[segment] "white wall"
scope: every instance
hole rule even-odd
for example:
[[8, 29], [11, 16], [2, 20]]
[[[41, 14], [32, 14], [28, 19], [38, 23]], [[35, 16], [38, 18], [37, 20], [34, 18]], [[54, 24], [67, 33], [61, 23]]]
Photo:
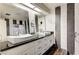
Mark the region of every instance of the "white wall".
[[[44, 17], [39, 17], [38, 20], [38, 24], [39, 32], [42, 32], [46, 30], [45, 27], [46, 29], [45, 21], [45, 17], [43, 16]], [[43, 24], [40, 23], [41, 21], [42, 23]]]
[[[60, 25], [61, 29], [61, 48], [67, 50], [67, 4], [63, 4], [59, 5], [61, 6], [61, 27]], [[46, 20], [47, 24], [46, 22], [46, 28], [47, 26], [46, 30], [53, 31], [54, 31], [54, 37], [55, 35], [55, 8], [57, 7], [54, 7], [52, 11], [52, 14], [48, 15]]]
[[7, 36], [6, 31], [6, 24], [5, 20], [0, 18], [0, 43], [2, 41], [6, 41], [6, 34]]
[[[55, 31], [55, 10], [53, 9], [51, 13], [47, 15], [40, 18], [39, 18], [38, 22], [39, 24], [39, 28], [41, 28], [43, 32], [44, 31]], [[41, 25], [40, 23], [42, 20], [43, 24]]]
[[29, 14], [29, 21], [30, 33], [35, 33], [36, 31], [35, 19], [35, 14], [34, 13], [30, 11]]
[[[67, 4], [63, 4], [59, 6], [61, 6], [61, 48], [67, 50]], [[45, 20], [44, 23], [46, 20], [46, 26], [45, 24], [46, 28], [46, 31], [54, 31], [54, 38], [55, 36], [55, 8], [57, 7], [54, 7], [51, 12], [51, 13], [45, 16]], [[43, 27], [44, 29], [44, 26]]]
[[61, 48], [67, 50], [67, 4], [63, 4], [65, 5], [61, 5]]
[[48, 15], [45, 17], [46, 23], [46, 31], [55, 31], [55, 10], [52, 10], [52, 13]]
[[79, 54], [79, 4], [77, 2], [75, 5], [75, 37], [76, 35], [75, 40], [75, 54]]

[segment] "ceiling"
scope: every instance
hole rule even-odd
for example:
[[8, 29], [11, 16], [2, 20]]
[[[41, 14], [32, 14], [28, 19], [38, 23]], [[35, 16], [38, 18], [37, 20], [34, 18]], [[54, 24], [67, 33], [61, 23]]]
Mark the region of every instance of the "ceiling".
[[50, 11], [48, 7], [42, 3], [30, 3], [32, 4], [40, 9], [49, 13]]
[[10, 3], [0, 3], [0, 14], [4, 14], [3, 15], [7, 13], [14, 16], [15, 15], [19, 16], [23, 16], [28, 17], [28, 12], [22, 9], [15, 6]]
[[[10, 13], [14, 15], [23, 15], [21, 16], [25, 15], [23, 16], [28, 16], [28, 12], [22, 9], [15, 6], [10, 3], [0, 3], [0, 14], [2, 11], [5, 15], [5, 13]], [[65, 3], [34, 3], [32, 4], [38, 7], [38, 8], [42, 9], [47, 12], [51, 11], [53, 9], [58, 6], [60, 6]]]

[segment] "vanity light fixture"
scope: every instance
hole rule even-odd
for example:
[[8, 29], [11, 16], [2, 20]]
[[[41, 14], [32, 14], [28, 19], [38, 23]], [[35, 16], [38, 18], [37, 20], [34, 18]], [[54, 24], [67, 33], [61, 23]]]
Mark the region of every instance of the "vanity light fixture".
[[42, 12], [39, 8], [35, 7], [34, 10], [39, 11], [37, 12]]
[[[31, 12], [30, 11], [36, 14], [38, 14], [39, 15], [39, 13], [33, 10], [31, 10], [34, 9], [36, 7], [32, 6], [30, 4], [28, 4], [28, 7], [25, 6], [19, 3], [15, 3], [13, 4], [14, 6], [18, 7], [24, 10]], [[31, 6], [30, 8], [28, 8], [29, 6]], [[32, 7], [32, 8], [31, 8]], [[31, 8], [31, 9], [30, 8]]]
[[31, 8], [35, 8], [35, 6], [30, 3], [22, 3], [25, 5]]
[[39, 12], [41, 12], [41, 10], [35, 6], [30, 3], [22, 3], [25, 5]]

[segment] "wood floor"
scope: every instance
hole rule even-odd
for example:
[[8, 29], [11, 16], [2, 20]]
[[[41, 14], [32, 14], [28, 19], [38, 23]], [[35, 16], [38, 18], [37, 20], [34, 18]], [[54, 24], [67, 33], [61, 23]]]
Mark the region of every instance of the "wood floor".
[[53, 50], [47, 55], [67, 55], [66, 51], [62, 49], [56, 49], [54, 52], [55, 53], [51, 53], [54, 51]]
[[62, 49], [60, 49], [56, 46], [58, 45], [54, 45], [43, 55], [69, 55], [66, 50]]

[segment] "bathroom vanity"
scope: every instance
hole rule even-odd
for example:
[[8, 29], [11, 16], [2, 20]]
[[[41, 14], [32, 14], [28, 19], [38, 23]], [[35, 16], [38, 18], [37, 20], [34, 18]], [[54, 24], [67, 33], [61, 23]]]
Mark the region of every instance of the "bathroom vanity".
[[[41, 55], [47, 51], [53, 44], [55, 44], [54, 34], [52, 33], [53, 34], [44, 35], [46, 36], [36, 35], [32, 35], [35, 37], [30, 37], [30, 39], [28, 40], [26, 40], [22, 42], [18, 41], [21, 43], [12, 43], [12, 44], [10, 47], [7, 43], [8, 48], [4, 49], [1, 50], [0, 54], [3, 55]], [[20, 40], [21, 40], [21, 39], [20, 38]], [[11, 43], [11, 42], [10, 41], [10, 43]]]

